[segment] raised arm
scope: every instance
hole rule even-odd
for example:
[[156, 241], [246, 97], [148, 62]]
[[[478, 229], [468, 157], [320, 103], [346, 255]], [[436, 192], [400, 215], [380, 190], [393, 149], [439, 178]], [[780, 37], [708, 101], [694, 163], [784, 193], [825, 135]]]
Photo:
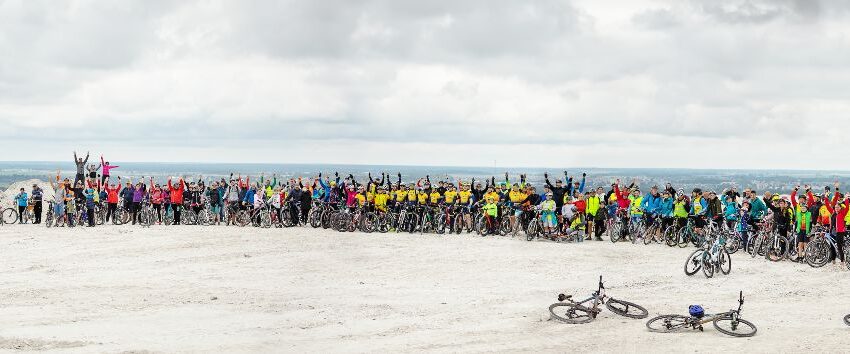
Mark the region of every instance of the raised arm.
[[586, 184], [586, 173], [582, 173], [582, 179], [579, 188], [579, 193], [584, 193], [584, 191]]
[[550, 188], [550, 190], [554, 189], [555, 188], [550, 182], [548, 178], [548, 173], [544, 173], [544, 179], [546, 186]]

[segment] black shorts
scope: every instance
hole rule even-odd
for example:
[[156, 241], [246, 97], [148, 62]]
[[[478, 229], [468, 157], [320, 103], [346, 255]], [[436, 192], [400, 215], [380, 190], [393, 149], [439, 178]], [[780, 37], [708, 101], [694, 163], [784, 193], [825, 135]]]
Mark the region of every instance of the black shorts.
[[694, 218], [694, 222], [695, 228], [703, 228], [706, 226], [706, 222], [704, 218], [698, 216]]
[[803, 243], [805, 243], [809, 242], [809, 235], [804, 231], [800, 231], [798, 232], [797, 233], [797, 238], [798, 242]]

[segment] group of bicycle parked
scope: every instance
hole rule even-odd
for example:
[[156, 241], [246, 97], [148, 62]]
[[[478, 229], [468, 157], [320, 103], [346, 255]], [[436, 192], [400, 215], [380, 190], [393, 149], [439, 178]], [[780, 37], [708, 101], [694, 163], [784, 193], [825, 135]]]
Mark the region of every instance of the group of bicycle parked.
[[[152, 177], [133, 180], [111, 176], [117, 167], [100, 157], [100, 164], [88, 164], [89, 154], [82, 158], [73, 153], [77, 172], [74, 179], [50, 176], [55, 198], [49, 201], [45, 217], [47, 226], [101, 225], [106, 223], [211, 225], [218, 224], [265, 227], [284, 227], [308, 225], [341, 231], [446, 233], [475, 232], [483, 236], [525, 234], [528, 240], [543, 238], [561, 242], [599, 241], [606, 235], [613, 243], [623, 240], [664, 243], [673, 246], [702, 245], [708, 237], [734, 243], [735, 247], [773, 259], [788, 259], [803, 262], [807, 255], [844, 261], [850, 196], [840, 192], [838, 183], [817, 194], [808, 186], [794, 188], [789, 198], [767, 192], [760, 197], [755, 190], [745, 189], [740, 193], [734, 188], [717, 193], [696, 188], [689, 193], [674, 189], [668, 182], [664, 187], [652, 186], [644, 193], [635, 181], [625, 186], [618, 180], [608, 188], [600, 186], [586, 191], [586, 173], [574, 178], [567, 173], [551, 182], [547, 173], [540, 191], [522, 174], [513, 182], [507, 172], [500, 182], [494, 177], [481, 181], [431, 180], [429, 175], [404, 184], [399, 172], [394, 182], [391, 175], [382, 172], [379, 179], [368, 175], [368, 180], [357, 181], [352, 174], [327, 176], [320, 173], [311, 179], [278, 180], [276, 173], [269, 178], [262, 175], [252, 183], [251, 178], [233, 174], [220, 180], [175, 178], [159, 181]], [[42, 223], [43, 190], [35, 186], [29, 195], [23, 188], [15, 198], [18, 208], [3, 210], [0, 222]], [[817, 241], [816, 251], [808, 244]]]

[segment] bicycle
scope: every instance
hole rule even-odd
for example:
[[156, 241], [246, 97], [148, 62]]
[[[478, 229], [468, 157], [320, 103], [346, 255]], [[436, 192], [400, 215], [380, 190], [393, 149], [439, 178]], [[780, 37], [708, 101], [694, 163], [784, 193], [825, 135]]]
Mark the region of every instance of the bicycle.
[[663, 223], [661, 215], [651, 215], [647, 214], [647, 218], [652, 218], [652, 222], [645, 226], [645, 230], [643, 232], [644, 236], [643, 241], [644, 241], [644, 245], [648, 245], [654, 241], [656, 243], [661, 243], [665, 241], [665, 233], [663, 227]]
[[45, 213], [44, 219], [44, 223], [47, 228], [51, 228], [55, 217], [54, 216], [54, 212], [55, 202], [53, 201], [48, 201], [48, 207]]
[[679, 331], [690, 328], [694, 330], [704, 331], [703, 324], [711, 322], [716, 329], [724, 334], [735, 337], [751, 337], [755, 335], [757, 331], [756, 326], [752, 323], [741, 318], [741, 312], [744, 301], [742, 292], [739, 293], [739, 306], [737, 310], [732, 310], [717, 314], [704, 314], [701, 307], [695, 306], [690, 306], [697, 311], [689, 311], [691, 316], [673, 315], [663, 315], [650, 319], [646, 324], [647, 328], [652, 332], [663, 333], [670, 333]]
[[704, 274], [708, 278], [712, 278], [716, 270], [719, 270], [722, 274], [727, 275], [731, 273], [731, 258], [726, 250], [724, 246], [725, 240], [721, 237], [714, 238], [714, 236], [709, 236], [704, 246], [692, 253], [686, 260], [684, 270], [686, 275], [692, 276], [702, 269]]
[[[592, 322], [601, 312], [600, 305], [604, 303], [609, 310], [618, 315], [635, 319], [642, 319], [648, 317], [648, 311], [644, 308], [634, 303], [615, 299], [606, 295], [604, 285], [600, 276], [597, 290], [592, 293], [590, 297], [580, 302], [576, 302], [572, 300], [572, 295], [558, 294], [558, 302], [549, 306], [549, 311], [552, 317], [558, 321], [571, 324], [582, 324]], [[592, 305], [585, 305], [592, 302]], [[563, 307], [567, 309], [559, 309]]]
[[[806, 263], [815, 268], [822, 267], [830, 261], [836, 259], [839, 251], [836, 243], [831, 234], [819, 228], [814, 234], [805, 249], [805, 256]], [[845, 260], [849, 271], [850, 269], [850, 258], [846, 258], [849, 253], [850, 255], [850, 249], [845, 249]]]

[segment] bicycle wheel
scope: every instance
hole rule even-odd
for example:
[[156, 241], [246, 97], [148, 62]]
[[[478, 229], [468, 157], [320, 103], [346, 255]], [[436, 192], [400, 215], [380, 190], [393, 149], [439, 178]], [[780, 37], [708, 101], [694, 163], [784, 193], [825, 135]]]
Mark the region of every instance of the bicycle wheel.
[[742, 245], [742, 241], [741, 237], [738, 233], [734, 233], [729, 236], [724, 247], [729, 254], [733, 254], [740, 250]]
[[475, 224], [475, 228], [477, 233], [481, 236], [487, 236], [488, 231], [487, 228], [488, 224], [486, 218], [480, 215], [476, 217]]
[[626, 317], [636, 319], [642, 319], [648, 317], [648, 311], [643, 307], [634, 303], [626, 301], [610, 298], [606, 303], [606, 307], [611, 311], [616, 314]]
[[702, 254], [703, 250], [697, 250], [692, 253], [687, 259], [684, 268], [685, 273], [687, 276], [691, 276], [695, 274], [701, 270], [702, 266]]
[[703, 251], [701, 257], [700, 257], [702, 265], [702, 269], [705, 276], [709, 278], [713, 277], [715, 271], [714, 266], [715, 266], [711, 259], [711, 254], [707, 251]]
[[776, 262], [783, 260], [786, 256], [788, 251], [789, 244], [787, 239], [779, 234], [775, 234], [767, 246], [766, 257], [768, 259], [771, 261]]
[[463, 214], [457, 214], [452, 220], [452, 231], [457, 234], [461, 233], [464, 227], [464, 218]]
[[724, 251], [726, 250], [721, 248], [719, 256], [719, 263], [717, 267], [723, 275], [727, 275], [731, 273], [731, 258], [728, 252]]
[[666, 244], [670, 247], [675, 247], [677, 244], [676, 234], [675, 231], [672, 226], [665, 228], [664, 235], [664, 240]]
[[591, 322], [596, 318], [595, 314], [582, 306], [570, 303], [557, 303], [550, 305], [549, 310], [552, 318], [563, 323], [574, 324], [583, 324]]
[[2, 217], [4, 221], [4, 223], [9, 224], [14, 224], [18, 222], [18, 215], [17, 211], [12, 208], [7, 208], [3, 210], [3, 214]]
[[655, 239], [655, 235], [657, 231], [658, 230], [654, 227], [651, 226], [644, 231], [643, 232], [643, 241], [644, 245], [648, 245]]
[[619, 241], [622, 234], [622, 227], [621, 223], [617, 222], [616, 222], [611, 225], [610, 229], [610, 242], [615, 243]]
[[757, 331], [756, 326], [750, 322], [742, 319], [734, 319], [730, 316], [717, 317], [713, 322], [714, 327], [719, 331], [727, 335], [735, 337], [751, 337], [755, 335]]
[[526, 231], [527, 237], [526, 236], [527, 241], [533, 241], [537, 236], [539, 230], [538, 229], [538, 222], [534, 219], [529, 225]]
[[447, 215], [443, 213], [438, 213], [435, 219], [435, 229], [434, 231], [438, 234], [444, 234], [446, 230], [447, 226], [447, 222], [446, 221]]
[[499, 233], [501, 236], [505, 236], [509, 234], [511, 231], [511, 225], [510, 218], [506, 215], [504, 215], [499, 225]]
[[760, 249], [762, 248], [762, 244], [764, 243], [764, 238], [762, 234], [758, 234], [755, 239], [751, 241], [752, 247], [752, 248], [748, 250], [750, 255], [754, 258], [755, 257], [760, 253]]
[[688, 247], [689, 243], [691, 237], [686, 228], [682, 228], [677, 234], [677, 244], [680, 248], [684, 248]]
[[378, 215], [373, 212], [369, 212], [363, 217], [362, 221], [361, 230], [366, 233], [372, 233], [377, 229], [378, 225]]
[[676, 332], [685, 329], [689, 326], [689, 317], [678, 315], [662, 315], [651, 319], [646, 324], [647, 328], [652, 332], [663, 333], [667, 333]]
[[249, 212], [245, 210], [243, 210], [238, 212], [236, 216], [236, 220], [237, 224], [241, 227], [244, 227], [251, 223], [251, 216]]
[[811, 267], [818, 268], [823, 266], [829, 262], [829, 246], [823, 238], [818, 238], [808, 243], [805, 249], [805, 257], [806, 263], [810, 265]]
[[52, 212], [48, 212], [45, 217], [45, 226], [48, 228], [52, 227], [54, 217]]

